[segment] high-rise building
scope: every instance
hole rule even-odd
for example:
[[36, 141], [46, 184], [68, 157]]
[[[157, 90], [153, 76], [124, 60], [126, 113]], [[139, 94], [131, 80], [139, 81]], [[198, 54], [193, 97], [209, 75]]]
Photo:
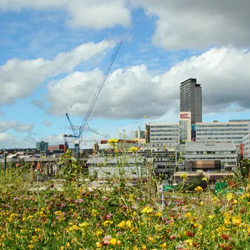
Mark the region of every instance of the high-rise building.
[[40, 150], [40, 151], [44, 151], [44, 152], [48, 150], [49, 145], [48, 142], [42, 141], [36, 143], [36, 148]]
[[180, 112], [191, 112], [191, 124], [194, 124], [198, 122], [202, 122], [202, 94], [201, 85], [197, 84], [197, 80], [193, 78], [191, 78], [181, 83], [180, 90]]

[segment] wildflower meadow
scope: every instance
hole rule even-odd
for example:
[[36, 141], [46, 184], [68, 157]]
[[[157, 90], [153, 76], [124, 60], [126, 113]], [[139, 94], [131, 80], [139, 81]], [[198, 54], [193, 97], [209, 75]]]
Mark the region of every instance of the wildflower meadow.
[[[239, 175], [235, 175], [233, 186], [228, 185], [227, 189], [217, 194], [208, 184], [206, 190], [198, 185], [192, 193], [180, 188], [174, 191], [162, 193], [158, 187], [157, 178], [153, 176], [157, 185], [149, 186], [150, 182], [142, 181], [132, 186], [126, 178], [114, 179], [110, 178], [107, 182], [100, 186], [93, 186], [93, 181], [86, 178], [80, 174], [70, 175], [64, 178], [40, 182], [23, 180], [24, 169], [10, 169], [4, 174], [1, 170], [0, 185], [0, 249], [20, 249], [48, 249], [62, 250], [66, 249], [83, 250], [101, 249], [156, 250], [185, 250], [198, 249], [202, 250], [223, 249], [250, 249], [250, 221], [249, 217], [250, 191], [248, 181]], [[187, 180], [186, 176], [182, 176], [183, 182]], [[155, 188], [155, 193], [151, 191]]]

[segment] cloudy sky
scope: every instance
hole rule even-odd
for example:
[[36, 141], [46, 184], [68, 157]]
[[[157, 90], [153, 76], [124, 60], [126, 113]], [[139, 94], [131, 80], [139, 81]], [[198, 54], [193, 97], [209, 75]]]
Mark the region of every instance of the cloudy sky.
[[188, 78], [196, 78], [202, 86], [203, 98], [203, 121], [238, 119], [249, 119], [250, 97], [250, 27], [250, 0], [208, 0], [92, 0], [0, 0], [0, 148], [8, 148], [35, 147], [36, 141], [44, 140], [52, 144], [64, 143], [63, 134], [72, 134], [71, 129], [65, 115], [67, 112], [75, 128], [79, 128], [92, 101], [116, 46], [119, 41], [123, 42], [114, 64], [99, 96], [83, 133], [83, 147], [91, 147], [94, 140], [117, 137], [125, 131], [127, 137], [139, 126], [144, 127], [145, 123], [154, 122], [178, 122], [180, 83]]

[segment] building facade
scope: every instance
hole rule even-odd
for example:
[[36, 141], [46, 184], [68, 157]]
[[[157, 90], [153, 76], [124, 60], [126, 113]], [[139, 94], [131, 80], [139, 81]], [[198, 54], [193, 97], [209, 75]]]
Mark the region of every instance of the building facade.
[[44, 152], [48, 150], [49, 144], [50, 143], [43, 141], [38, 142], [36, 144], [36, 148], [41, 151], [45, 151]]
[[[186, 148], [184, 153], [182, 156], [185, 161], [186, 164], [191, 163], [189, 164], [192, 169], [193, 170], [198, 168], [197, 165], [199, 165], [197, 161], [198, 161], [202, 162], [203, 166], [209, 165], [204, 163], [208, 162], [210, 166], [213, 160], [215, 164], [214, 167], [216, 170], [216, 161], [220, 161], [222, 165], [221, 164], [221, 169], [225, 169], [229, 166], [236, 166], [237, 164], [238, 159], [237, 150], [235, 144], [231, 141], [198, 141], [194, 142], [190, 142], [186, 144]], [[207, 168], [209, 167], [205, 167], [203, 168]]]
[[184, 143], [188, 141], [191, 141], [191, 112], [180, 112], [179, 115], [179, 135], [180, 143]]
[[191, 124], [194, 124], [198, 122], [202, 122], [202, 92], [201, 85], [197, 84], [197, 80], [193, 78], [191, 78], [181, 83], [180, 88], [180, 112], [187, 112], [187, 111], [191, 112]]
[[243, 137], [242, 141], [243, 147], [242, 146], [243, 150], [243, 156], [245, 159], [249, 159], [250, 157], [250, 135], [249, 133]]
[[228, 122], [217, 122], [217, 121], [206, 123], [197, 123], [196, 126], [196, 140], [199, 141], [230, 141], [234, 142], [236, 146], [239, 146], [242, 142], [243, 137], [245, 137], [249, 132], [249, 122], [248, 120], [244, 121], [240, 120], [231, 120]]
[[146, 124], [146, 141], [147, 143], [151, 143], [152, 147], [163, 147], [161, 146], [171, 147], [175, 146], [179, 144], [179, 124], [177, 123], [154, 123], [150, 124]]

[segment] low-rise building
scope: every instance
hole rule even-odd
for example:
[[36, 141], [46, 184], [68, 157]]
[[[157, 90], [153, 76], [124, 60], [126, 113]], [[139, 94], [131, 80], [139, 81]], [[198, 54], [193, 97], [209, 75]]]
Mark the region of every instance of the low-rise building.
[[105, 179], [110, 178], [121, 177], [135, 179], [143, 177], [147, 175], [147, 165], [144, 159], [126, 155], [127, 156], [111, 157], [93, 157], [89, 159], [88, 158], [87, 164], [90, 176], [94, 176], [98, 179]]
[[[237, 149], [235, 145], [232, 141], [198, 141], [194, 142], [187, 142], [185, 151], [182, 156], [184, 161], [186, 165], [189, 165], [189, 169], [202, 169], [202, 163], [205, 171], [206, 170], [218, 169], [218, 161], [222, 162], [221, 163], [221, 169], [225, 169], [231, 166], [236, 166], [238, 161]], [[205, 161], [209, 162], [206, 166]], [[212, 161], [214, 162], [212, 165]], [[198, 166], [200, 163], [200, 167]]]

